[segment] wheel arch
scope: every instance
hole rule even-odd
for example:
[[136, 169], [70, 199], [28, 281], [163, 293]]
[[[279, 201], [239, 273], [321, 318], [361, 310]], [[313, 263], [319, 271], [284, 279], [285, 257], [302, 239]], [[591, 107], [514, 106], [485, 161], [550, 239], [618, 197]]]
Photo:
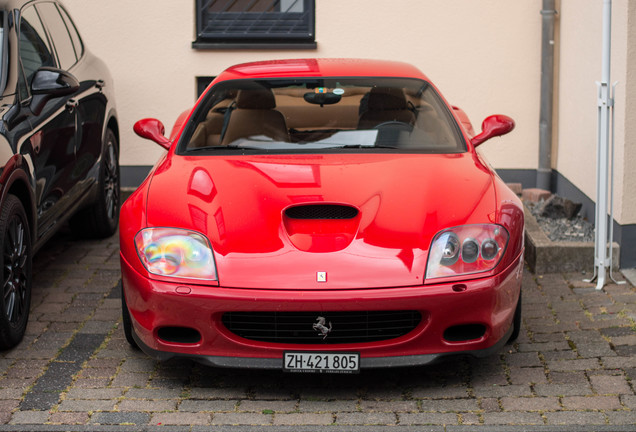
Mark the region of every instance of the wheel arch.
[[120, 154], [120, 138], [119, 125], [116, 116], [112, 111], [109, 116], [108, 120], [106, 124], [106, 128], [104, 130], [104, 136], [106, 135], [106, 131], [108, 130], [112, 130], [115, 135], [116, 139], [116, 143], [118, 155]]
[[35, 246], [35, 239], [37, 239], [37, 226], [36, 219], [35, 198], [32, 189], [29, 184], [28, 178], [25, 172], [19, 169], [13, 171], [8, 177], [8, 178], [2, 193], [2, 203], [4, 203], [6, 196], [10, 194], [16, 196], [22, 204], [28, 220], [32, 242]]

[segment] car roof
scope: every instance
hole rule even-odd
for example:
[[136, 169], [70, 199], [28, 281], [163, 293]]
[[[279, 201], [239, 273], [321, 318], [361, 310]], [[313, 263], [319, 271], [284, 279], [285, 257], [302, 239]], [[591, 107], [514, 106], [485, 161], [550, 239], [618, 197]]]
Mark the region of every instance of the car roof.
[[425, 75], [417, 68], [407, 63], [395, 61], [362, 59], [315, 58], [313, 59], [292, 59], [263, 61], [240, 64], [230, 67], [220, 74], [216, 81], [235, 79], [258, 79], [296, 77], [391, 77], [427, 79]]

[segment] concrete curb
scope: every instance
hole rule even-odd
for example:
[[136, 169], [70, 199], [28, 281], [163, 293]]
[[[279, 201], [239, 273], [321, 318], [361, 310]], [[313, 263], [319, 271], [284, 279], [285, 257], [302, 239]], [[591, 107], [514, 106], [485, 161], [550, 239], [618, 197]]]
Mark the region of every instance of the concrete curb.
[[[536, 274], [565, 273], [588, 271], [594, 271], [594, 243], [588, 242], [554, 242], [550, 240], [541, 228], [535, 218], [528, 209], [524, 207], [525, 217], [525, 259], [531, 271]], [[613, 268], [618, 270], [619, 256], [619, 247], [618, 243], [613, 243]]]

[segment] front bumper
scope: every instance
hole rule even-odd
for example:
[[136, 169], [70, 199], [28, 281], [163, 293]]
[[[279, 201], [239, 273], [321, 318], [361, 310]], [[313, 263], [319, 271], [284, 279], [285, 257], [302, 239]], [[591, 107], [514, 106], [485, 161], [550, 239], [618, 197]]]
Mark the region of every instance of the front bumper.
[[[521, 287], [523, 262], [521, 254], [514, 264], [495, 276], [462, 282], [410, 287], [323, 291], [243, 289], [168, 283], [151, 280], [140, 274], [121, 256], [124, 295], [132, 321], [134, 338], [141, 349], [150, 356], [159, 360], [167, 360], [174, 357], [192, 358], [202, 363], [219, 367], [282, 369], [283, 351], [359, 351], [361, 368], [397, 367], [427, 364], [445, 356], [463, 354], [484, 357], [495, 353], [507, 342], [512, 331], [512, 322]], [[232, 333], [223, 324], [221, 318], [225, 312], [266, 311], [286, 312], [317, 311], [375, 311], [379, 310], [418, 310], [424, 317], [419, 325], [407, 334], [393, 339], [373, 342], [326, 345], [321, 343], [307, 344], [270, 343], [245, 339]], [[195, 329], [201, 339], [194, 343], [176, 343], [161, 339], [159, 330], [166, 327]], [[448, 341], [443, 336], [448, 327], [479, 324], [486, 330], [481, 336], [473, 339]]]

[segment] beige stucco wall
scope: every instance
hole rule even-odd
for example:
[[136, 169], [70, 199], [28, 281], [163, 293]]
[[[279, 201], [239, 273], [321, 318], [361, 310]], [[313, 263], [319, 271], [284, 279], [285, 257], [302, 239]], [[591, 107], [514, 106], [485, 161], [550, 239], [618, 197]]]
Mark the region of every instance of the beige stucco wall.
[[76, 22], [88, 47], [108, 63], [115, 80], [122, 133], [121, 165], [152, 165], [161, 152], [159, 147], [134, 135], [132, 129], [133, 122], [144, 117], [158, 117], [170, 129], [178, 114], [195, 101], [195, 76], [214, 76], [233, 63], [272, 58], [303, 57], [356, 57], [397, 59], [415, 64], [435, 82], [450, 102], [463, 107], [478, 130], [486, 115], [503, 112], [515, 118], [518, 127], [512, 134], [485, 144], [484, 149], [492, 164], [499, 168], [536, 168], [537, 160], [541, 9], [541, 0], [399, 0], [388, 2], [384, 0], [318, 0], [316, 7], [317, 50], [297, 51], [256, 50], [250, 51], [197, 51], [190, 47], [195, 34], [194, 0], [63, 0]]
[[[599, 0], [562, 0], [559, 12], [560, 28], [560, 44], [558, 106], [557, 158], [555, 168], [592, 199], [596, 200], [597, 121], [598, 115], [596, 82], [601, 80], [602, 42], [602, 18], [603, 2]], [[626, 125], [626, 118], [630, 118], [629, 113], [636, 113], [634, 102], [636, 80], [634, 74], [636, 63], [634, 48], [636, 44], [636, 34], [633, 28], [628, 33], [628, 19], [631, 19], [632, 28], [636, 23], [636, 3], [630, 0], [613, 0], [611, 82], [618, 82], [615, 107], [615, 219], [622, 225], [636, 223], [636, 204], [633, 191], [636, 183], [633, 167], [636, 162], [636, 131], [632, 124]]]

